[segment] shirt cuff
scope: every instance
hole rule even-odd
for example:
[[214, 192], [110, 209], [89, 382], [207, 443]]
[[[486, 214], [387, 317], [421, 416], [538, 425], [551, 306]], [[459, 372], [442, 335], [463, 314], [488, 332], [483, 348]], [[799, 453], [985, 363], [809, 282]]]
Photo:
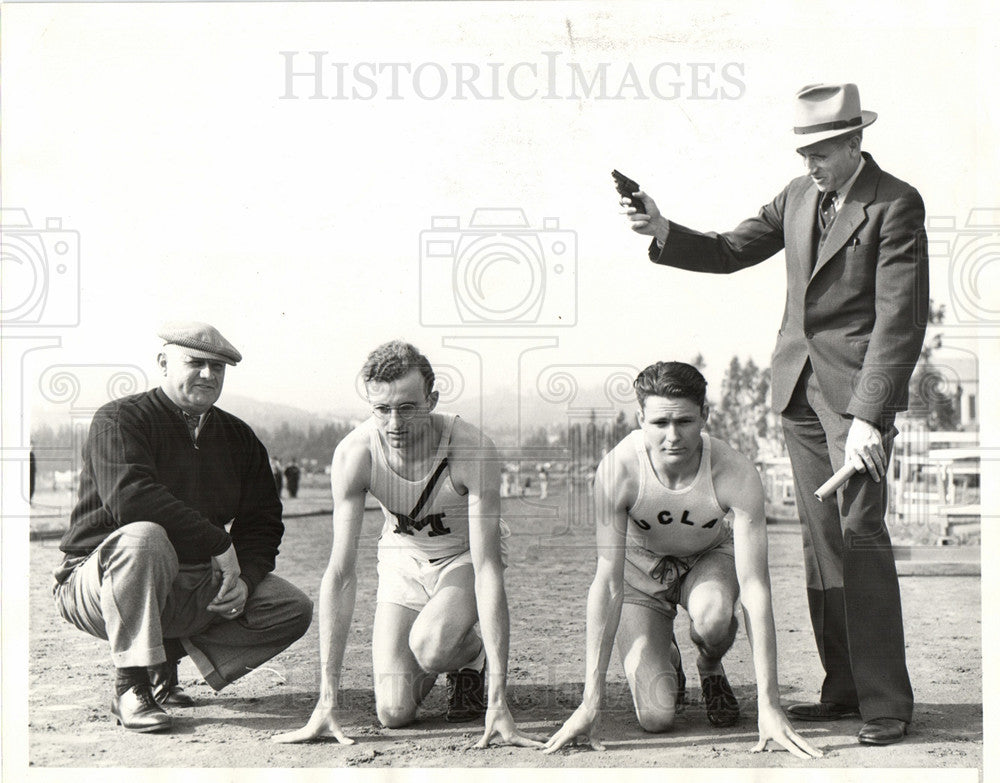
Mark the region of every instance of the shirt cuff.
[[655, 238], [653, 238], [650, 245], [648, 249], [648, 255], [651, 261], [657, 262], [661, 253], [662, 249]]
[[658, 262], [662, 252], [666, 240], [669, 236], [669, 221], [667, 224], [667, 235], [664, 239], [664, 245], [660, 245], [658, 238], [653, 237], [648, 251], [650, 260], [656, 262]]

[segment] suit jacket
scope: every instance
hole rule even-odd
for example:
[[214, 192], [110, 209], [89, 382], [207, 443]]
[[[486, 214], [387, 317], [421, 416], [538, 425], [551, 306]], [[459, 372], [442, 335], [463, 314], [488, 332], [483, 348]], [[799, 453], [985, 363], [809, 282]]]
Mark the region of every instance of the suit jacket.
[[772, 360], [772, 407], [780, 414], [786, 407], [808, 358], [824, 395], [834, 410], [881, 426], [888, 416], [907, 408], [909, 380], [920, 352], [926, 328], [928, 305], [928, 261], [923, 201], [915, 188], [881, 170], [868, 153], [863, 153], [866, 162], [840, 209], [817, 258], [819, 192], [808, 175], [794, 179], [771, 203], [727, 234], [701, 233], [672, 222], [662, 251], [654, 240], [649, 257], [655, 262], [693, 271], [727, 274], [756, 264], [785, 249], [787, 288], [785, 309]]

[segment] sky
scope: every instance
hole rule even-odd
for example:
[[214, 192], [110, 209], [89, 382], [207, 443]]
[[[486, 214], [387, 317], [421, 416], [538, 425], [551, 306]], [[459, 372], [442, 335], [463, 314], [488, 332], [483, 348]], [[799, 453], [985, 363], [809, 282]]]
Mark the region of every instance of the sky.
[[[980, 355], [982, 389], [993, 389], [1000, 364], [1000, 270], [994, 242], [1000, 225], [996, 12], [983, 4], [914, 2], [809, 4], [786, 1], [763, 3], [527, 2], [453, 3], [6, 3], [2, 25], [4, 266], [3, 321], [5, 449], [24, 445], [27, 410], [38, 395], [74, 414], [156, 381], [157, 326], [168, 319], [213, 322], [246, 357], [227, 377], [227, 391], [319, 412], [358, 403], [357, 371], [371, 347], [398, 336], [418, 344], [449, 380], [451, 398], [510, 385], [577, 406], [572, 387], [594, 387], [660, 359], [705, 358], [711, 394], [733, 354], [768, 366], [784, 301], [785, 277], [780, 256], [733, 276], [696, 275], [653, 265], [620, 214], [610, 172], [615, 167], [639, 182], [667, 216], [695, 229], [725, 231], [755, 212], [803, 170], [791, 135], [793, 95], [806, 83], [856, 81], [865, 108], [880, 114], [863, 141], [881, 167], [916, 186], [925, 200], [932, 243], [931, 297], [946, 306], [945, 343]], [[997, 416], [983, 393], [984, 446]]]
[[[882, 167], [919, 187], [930, 215], [964, 222], [969, 209], [992, 205], [997, 159], [995, 102], [984, 100], [992, 56], [974, 7], [944, 12], [910, 4], [901, 30], [897, 4], [861, 20], [849, 13], [817, 16], [786, 3], [736, 12], [718, 4], [497, 3], [476, 4], [20, 4], [4, 8], [4, 207], [26, 210], [31, 241], [56, 242], [45, 221], [54, 216], [73, 240], [68, 275], [51, 275], [43, 308], [27, 309], [42, 290], [25, 270], [7, 274], [6, 325], [59, 335], [61, 345], [36, 354], [38, 374], [54, 364], [137, 365], [155, 382], [156, 331], [164, 320], [211, 321], [244, 353], [245, 361], [227, 377], [229, 391], [323, 412], [356, 397], [356, 374], [369, 349], [388, 338], [404, 337], [462, 376], [465, 389], [512, 382], [521, 350], [497, 360], [496, 345], [545, 337], [520, 372], [529, 385], [549, 365], [642, 367], [654, 361], [704, 355], [713, 387], [734, 354], [768, 366], [785, 297], [781, 257], [735, 275], [716, 278], [657, 267], [646, 259], [646, 240], [628, 230], [608, 174], [616, 167], [643, 185], [667, 216], [693, 228], [723, 231], [752, 214], [803, 169], [790, 136], [793, 93], [806, 82], [856, 81], [865, 107], [880, 113], [864, 142]], [[932, 264], [932, 297], [949, 305], [950, 258]], [[984, 271], [985, 281], [1000, 288], [1000, 271], [993, 264]], [[945, 42], [953, 57], [931, 57]], [[445, 346], [457, 337], [465, 350]]]

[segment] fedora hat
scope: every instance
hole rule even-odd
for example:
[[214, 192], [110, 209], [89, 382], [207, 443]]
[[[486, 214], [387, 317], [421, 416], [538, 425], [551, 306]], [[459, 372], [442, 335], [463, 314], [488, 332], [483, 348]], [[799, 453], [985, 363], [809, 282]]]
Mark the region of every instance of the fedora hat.
[[872, 124], [877, 118], [877, 113], [869, 111], [862, 111], [858, 88], [854, 83], [839, 84], [816, 84], [803, 87], [795, 97], [793, 137], [797, 149], [831, 138], [859, 130]]

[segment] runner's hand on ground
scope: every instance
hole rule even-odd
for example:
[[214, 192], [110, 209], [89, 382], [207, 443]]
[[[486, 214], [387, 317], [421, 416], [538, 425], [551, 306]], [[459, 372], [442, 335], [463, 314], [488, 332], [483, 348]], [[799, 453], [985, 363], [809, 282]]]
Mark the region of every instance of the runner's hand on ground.
[[272, 741], [278, 743], [295, 743], [306, 742], [322, 738], [331, 737], [335, 739], [342, 745], [353, 745], [355, 741], [344, 734], [337, 717], [337, 709], [325, 706], [322, 698], [315, 708], [306, 726], [298, 730], [272, 736]]
[[474, 747], [479, 748], [487, 748], [494, 737], [499, 736], [501, 743], [521, 747], [544, 747], [544, 739], [520, 732], [515, 723], [508, 707], [506, 705], [496, 708], [487, 708], [484, 733], [481, 739]]
[[760, 708], [758, 720], [759, 742], [751, 749], [752, 753], [761, 752], [765, 750], [769, 740], [773, 740], [798, 758], [805, 759], [822, 757], [823, 753], [815, 748], [792, 728], [780, 709], [766, 708]]
[[596, 751], [602, 751], [606, 748], [597, 738], [600, 718], [598, 713], [580, 705], [573, 714], [556, 733], [548, 741], [544, 747], [543, 753], [549, 754], [558, 750], [567, 745], [588, 744]]

